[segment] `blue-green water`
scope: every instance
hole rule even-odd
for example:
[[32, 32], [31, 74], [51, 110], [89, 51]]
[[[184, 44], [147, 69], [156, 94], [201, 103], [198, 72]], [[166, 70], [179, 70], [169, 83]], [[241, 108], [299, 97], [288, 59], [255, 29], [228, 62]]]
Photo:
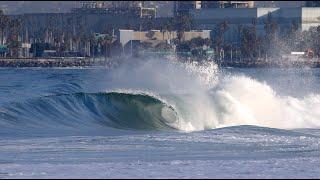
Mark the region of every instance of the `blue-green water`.
[[[192, 178], [245, 177], [280, 177], [319, 177], [320, 111], [320, 69], [246, 69], [226, 68], [215, 72], [191, 66], [197, 73], [187, 76], [182, 68], [154, 63], [150, 63], [137, 68], [133, 66], [111, 70], [104, 68], [51, 68], [0, 69], [0, 178], [59, 178], [64, 177], [122, 178], [129, 177], [142, 178], [153, 177]], [[197, 79], [197, 74], [204, 75], [217, 78], [204, 82]]]

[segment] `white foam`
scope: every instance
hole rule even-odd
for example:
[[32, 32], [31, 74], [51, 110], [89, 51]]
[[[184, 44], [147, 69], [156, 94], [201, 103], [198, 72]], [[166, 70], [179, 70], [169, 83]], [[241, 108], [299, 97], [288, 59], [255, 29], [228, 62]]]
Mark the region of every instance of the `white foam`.
[[217, 67], [213, 62], [208, 62], [203, 64], [194, 62], [192, 63], [182, 63], [175, 61], [153, 60], [141, 62], [136, 66], [124, 65], [112, 71], [112, 84], [123, 92], [132, 93], [144, 93], [156, 98], [173, 107], [179, 116], [179, 121], [173, 126], [184, 131], [192, 131], [239, 125], [253, 125], [287, 129], [298, 128], [311, 128], [320, 127], [320, 95], [309, 95], [304, 98], [298, 98], [287, 96], [280, 96], [267, 84], [245, 76], [226, 76], [219, 80], [218, 75], [219, 72]]
[[288, 96], [280, 96], [268, 85], [264, 82], [262, 83], [245, 76], [233, 76], [225, 79], [219, 83], [218, 90], [210, 92], [215, 97], [216, 107], [219, 111], [219, 127], [222, 127], [234, 125], [254, 125], [285, 129], [300, 128], [311, 128], [320, 127], [320, 95], [310, 95], [300, 99]]

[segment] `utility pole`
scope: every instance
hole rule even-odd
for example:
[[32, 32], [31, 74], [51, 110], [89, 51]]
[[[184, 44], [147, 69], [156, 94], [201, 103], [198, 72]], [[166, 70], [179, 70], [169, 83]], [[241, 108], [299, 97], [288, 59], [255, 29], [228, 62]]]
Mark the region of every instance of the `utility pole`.
[[131, 48], [131, 58], [133, 54], [132, 49], [132, 45], [133, 35], [133, 31], [131, 34], [131, 42], [130, 40]]

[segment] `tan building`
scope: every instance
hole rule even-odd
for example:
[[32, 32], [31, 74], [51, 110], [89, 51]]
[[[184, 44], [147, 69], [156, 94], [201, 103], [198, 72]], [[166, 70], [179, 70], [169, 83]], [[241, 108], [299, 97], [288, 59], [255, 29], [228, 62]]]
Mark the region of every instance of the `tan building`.
[[[147, 42], [152, 43], [152, 46], [155, 46], [160, 43], [166, 42], [170, 44], [173, 39], [177, 38], [177, 32], [175, 31], [170, 32], [168, 31], [153, 30], [149, 31], [144, 31], [124, 30], [119, 30], [120, 32], [120, 42], [124, 47], [128, 42], [133, 41]], [[188, 41], [194, 38], [200, 37], [204, 39], [209, 38], [210, 40], [210, 34], [211, 30], [201, 30], [199, 31], [188, 31], [184, 32], [182, 39], [184, 41]]]

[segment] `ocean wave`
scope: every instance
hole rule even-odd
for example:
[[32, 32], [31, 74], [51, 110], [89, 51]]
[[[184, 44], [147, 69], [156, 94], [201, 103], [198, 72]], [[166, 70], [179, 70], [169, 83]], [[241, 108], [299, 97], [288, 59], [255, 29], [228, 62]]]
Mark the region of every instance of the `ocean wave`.
[[73, 128], [80, 128], [84, 129], [90, 127], [101, 126], [119, 129], [148, 130], [168, 130], [177, 128], [174, 124], [178, 122], [178, 116], [174, 108], [157, 98], [143, 93], [139, 94], [116, 92], [102, 92], [98, 93], [80, 93], [53, 95], [29, 100], [24, 102], [14, 103], [2, 108], [0, 114], [2, 128], [24, 129], [55, 128], [62, 128], [66, 127]]
[[70, 131], [94, 129], [151, 130], [197, 131], [243, 125], [249, 125], [283, 129], [310, 128], [320, 128], [320, 94], [313, 94], [300, 98], [288, 96], [281, 96], [266, 83], [243, 75], [225, 74], [220, 74], [214, 63], [192, 63], [180, 64], [176, 62], [156, 61], [146, 61], [130, 66], [122, 66], [108, 72], [109, 79], [105, 82], [110, 86], [103, 91], [93, 92], [77, 92], [81, 87], [67, 88], [71, 83], [62, 83], [57, 86], [60, 93], [64, 89], [68, 90], [66, 94], [59, 94], [55, 91], [53, 95], [34, 98], [3, 105], [0, 110], [0, 130], [13, 129], [18, 131], [46, 129], [56, 129], [60, 131]]

